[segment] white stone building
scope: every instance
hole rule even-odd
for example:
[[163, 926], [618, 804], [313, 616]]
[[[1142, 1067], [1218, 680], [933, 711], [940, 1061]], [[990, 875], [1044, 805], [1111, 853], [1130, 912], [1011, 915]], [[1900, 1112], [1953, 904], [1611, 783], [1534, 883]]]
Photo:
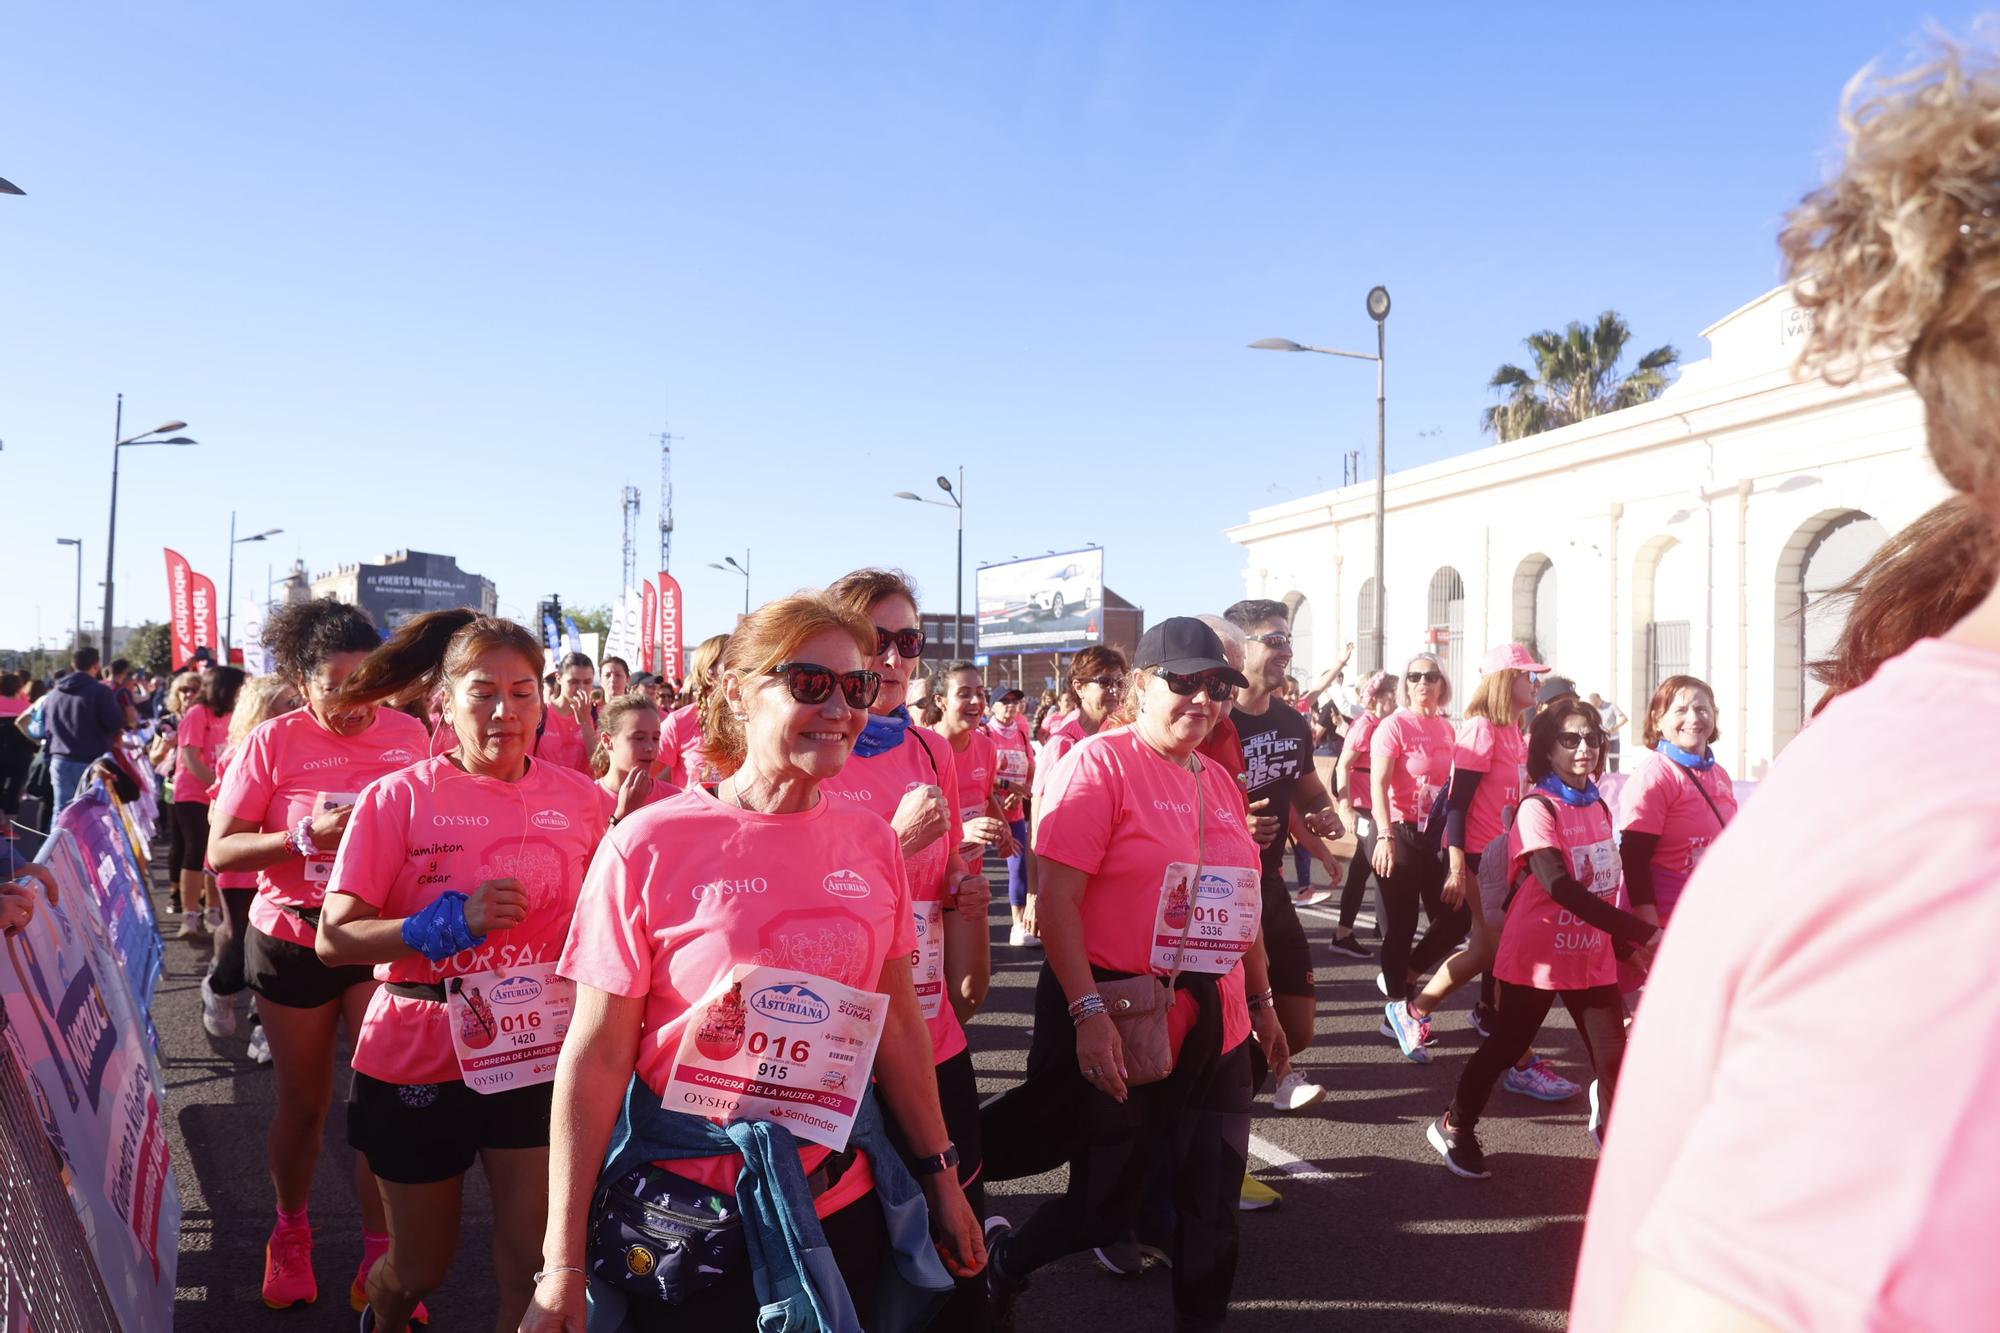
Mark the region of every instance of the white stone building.
[[[1386, 652], [1392, 669], [1433, 643], [1447, 659], [1462, 698], [1486, 649], [1511, 639], [1530, 644], [1559, 670], [1642, 720], [1654, 684], [1668, 673], [1691, 672], [1714, 685], [1722, 734], [1717, 753], [1738, 776], [1755, 778], [1802, 725], [1818, 692], [1804, 669], [1838, 634], [1840, 607], [1805, 608], [1814, 595], [1843, 581], [1885, 539], [1949, 493], [1925, 454], [1922, 404], [1887, 362], [1843, 389], [1793, 375], [1806, 317], [1781, 289], [1759, 298], [1705, 330], [1711, 357], [1691, 362], [1658, 401], [1388, 476], [1386, 507]], [[1374, 596], [1374, 483], [1369, 481], [1259, 509], [1226, 535], [1246, 549], [1245, 592], [1293, 604], [1301, 678], [1337, 660], [1342, 643], [1355, 642], [1359, 667], [1369, 669]]]

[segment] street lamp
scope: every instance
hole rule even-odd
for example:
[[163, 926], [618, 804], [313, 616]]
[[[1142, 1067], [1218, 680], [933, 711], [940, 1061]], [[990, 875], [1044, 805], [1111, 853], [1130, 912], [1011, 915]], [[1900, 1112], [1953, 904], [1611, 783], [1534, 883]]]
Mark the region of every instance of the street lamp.
[[725, 556], [723, 562], [710, 562], [709, 567], [726, 573], [735, 572], [744, 578], [744, 615], [747, 619], [750, 612], [750, 549], [746, 548], [742, 564], [738, 563], [733, 556]]
[[76, 547], [76, 624], [73, 649], [82, 647], [81, 590], [82, 540], [77, 538], [56, 538], [57, 545]]
[[[954, 647], [954, 658], [965, 657], [962, 639], [963, 617], [963, 466], [958, 468], [958, 483], [955, 490], [951, 478], [941, 475], [936, 478], [937, 485], [949, 498], [949, 506], [957, 509], [957, 575], [955, 592]], [[906, 491], [894, 493], [895, 498], [945, 507], [946, 501], [931, 499]]]
[[275, 528], [253, 535], [237, 538], [236, 533], [236, 512], [232, 510], [227, 585], [228, 590], [225, 612], [225, 623], [223, 665], [230, 664], [230, 651], [233, 646], [233, 588], [235, 549], [237, 545], [252, 542], [261, 542], [272, 536], [281, 534], [283, 530]]
[[1385, 287], [1377, 285], [1368, 292], [1365, 305], [1368, 315], [1377, 325], [1378, 351], [1372, 355], [1302, 344], [1284, 338], [1267, 338], [1248, 344], [1252, 349], [1291, 352], [1311, 352], [1374, 362], [1377, 366], [1377, 424], [1375, 538], [1375, 579], [1374, 622], [1371, 628], [1376, 669], [1381, 669], [1385, 652], [1384, 620], [1386, 604], [1385, 561], [1386, 456], [1386, 321], [1391, 308], [1390, 295]]
[[[177, 435], [166, 439], [152, 439], [148, 437], [186, 429], [187, 422], [177, 420], [168, 421], [150, 430], [128, 438], [122, 436], [122, 392], [118, 396], [114, 432], [114, 455], [107, 540], [106, 578], [104, 583], [103, 626], [114, 626], [114, 568], [120, 450], [124, 448], [155, 445], [172, 446], [193, 446], [198, 442], [190, 437]], [[107, 628], [103, 631], [107, 650], [111, 647], [112, 630]]]

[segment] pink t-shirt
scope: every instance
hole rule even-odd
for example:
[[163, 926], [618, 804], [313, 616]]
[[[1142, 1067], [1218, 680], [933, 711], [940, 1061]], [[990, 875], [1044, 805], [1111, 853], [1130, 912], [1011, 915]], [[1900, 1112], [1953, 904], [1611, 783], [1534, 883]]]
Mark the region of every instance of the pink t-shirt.
[[1722, 831], [1723, 821], [1733, 819], [1738, 806], [1731, 779], [1719, 762], [1704, 772], [1690, 770], [1658, 751], [1643, 754], [1628, 777], [1619, 797], [1620, 829], [1659, 835], [1659, 841], [1652, 860], [1656, 904], [1662, 923], [1670, 917], [1693, 870]]
[[[1526, 874], [1506, 915], [1493, 972], [1499, 980], [1545, 990], [1572, 990], [1616, 983], [1618, 967], [1609, 934], [1582, 921], [1556, 903], [1537, 876]], [[1546, 847], [1560, 852], [1573, 877], [1598, 897], [1616, 905], [1623, 880], [1610, 815], [1599, 801], [1578, 807], [1545, 794], [1522, 800], [1508, 840], [1509, 877], [1524, 874], [1529, 853]]]
[[1003, 809], [1009, 821], [1022, 818], [1022, 799], [1028, 791], [1033, 770], [1033, 751], [1025, 733], [1018, 724], [1000, 728], [989, 723], [983, 730], [994, 744], [996, 784], [1009, 784], [1013, 790], [1002, 795]]
[[1369, 748], [1373, 734], [1380, 720], [1374, 713], [1364, 712], [1351, 726], [1344, 742], [1344, 749], [1355, 750], [1356, 756], [1349, 769], [1348, 794], [1350, 804], [1359, 812], [1368, 812], [1372, 805], [1371, 773], [1372, 759]]
[[[950, 858], [962, 839], [962, 823], [956, 802], [957, 782], [950, 744], [935, 731], [912, 724], [903, 743], [871, 757], [852, 756], [839, 772], [821, 783], [820, 791], [870, 811], [886, 824], [891, 821], [906, 792], [921, 785], [939, 785], [949, 812], [946, 832], [911, 858], [906, 870], [912, 904], [912, 940], [915, 936], [915, 914], [945, 897], [945, 884]], [[936, 1060], [941, 1063], [967, 1048], [965, 1033], [947, 996], [928, 1023]], [[922, 965], [913, 957], [913, 968]]]
[[[950, 799], [955, 799], [962, 824], [986, 815], [997, 779], [997, 749], [994, 739], [982, 728], [975, 727], [967, 733], [968, 743], [963, 751], [954, 750], [953, 766], [957, 781], [956, 790]], [[972, 849], [962, 854], [969, 872], [978, 873], [984, 866], [984, 844], [973, 844]]]
[[[210, 788], [209, 795], [212, 804], [219, 799], [223, 782], [241, 746], [225, 744], [216, 757], [215, 769], [218, 779], [216, 784]], [[258, 882], [258, 871], [231, 871], [227, 872], [214, 872], [218, 889], [255, 889]]]
[[1469, 717], [1458, 725], [1453, 765], [1457, 769], [1485, 774], [1474, 793], [1466, 818], [1465, 849], [1477, 855], [1505, 830], [1505, 815], [1519, 804], [1525, 775], [1526, 738], [1518, 728], [1497, 724], [1487, 717]]
[[535, 754], [551, 764], [565, 767], [588, 776], [590, 772], [590, 745], [581, 724], [568, 713], [549, 707], [546, 714], [546, 722], [536, 748]]
[[[635, 1072], [662, 1096], [691, 1010], [741, 962], [799, 968], [847, 986], [877, 992], [886, 960], [915, 950], [914, 915], [899, 842], [887, 823], [824, 793], [812, 808], [799, 814], [761, 814], [726, 805], [698, 787], [647, 807], [612, 830], [590, 868], [560, 962], [560, 973], [585, 986], [646, 1002]], [[719, 1190], [732, 1190], [743, 1167], [740, 1154], [672, 1162], [670, 1168]], [[810, 1172], [829, 1154], [822, 1146], [801, 1144], [802, 1160]], [[845, 1178], [816, 1204], [823, 1215], [848, 1184]], [[838, 894], [821, 886], [838, 875]]]
[[[608, 774], [605, 779], [600, 779], [594, 784], [599, 795], [604, 819], [608, 828], [617, 806], [617, 792], [609, 784]], [[643, 808], [677, 794], [680, 788], [665, 780], [656, 778], [646, 799], [638, 807]]]
[[1388, 822], [1426, 826], [1438, 795], [1447, 789], [1458, 738], [1450, 720], [1442, 715], [1424, 715], [1404, 707], [1379, 722], [1370, 737], [1371, 767], [1386, 773], [1389, 804]]
[[[1158, 973], [1152, 960], [1157, 906], [1172, 863], [1248, 868], [1255, 879], [1262, 853], [1247, 831], [1247, 810], [1242, 789], [1221, 767], [1201, 757], [1200, 789], [1209, 804], [1197, 849], [1196, 776], [1156, 753], [1129, 726], [1103, 730], [1071, 750], [1052, 775], [1037, 820], [1034, 852], [1088, 874], [1080, 911], [1089, 961], [1096, 967], [1132, 974]], [[1221, 978], [1223, 1051], [1230, 1051], [1251, 1033], [1241, 964]]]
[[[185, 756], [191, 750], [197, 753], [209, 772], [216, 773], [218, 753], [227, 742], [228, 717], [217, 718], [204, 703], [195, 703], [183, 716], [177, 735], [178, 759], [177, 772], [191, 776], [193, 771], [186, 766]], [[174, 798], [176, 802], [211, 804], [211, 790], [194, 780], [175, 783]]]
[[[519, 881], [529, 898], [527, 918], [517, 927], [491, 932], [482, 945], [437, 963], [415, 954], [375, 968], [378, 980], [435, 983], [457, 975], [557, 961], [586, 869], [606, 827], [595, 784], [577, 773], [547, 762], [533, 760], [521, 781], [511, 783], [464, 772], [445, 757], [434, 757], [377, 779], [362, 792], [335, 860], [328, 893], [348, 893], [374, 906], [385, 919], [403, 919], [427, 907], [448, 889], [471, 895], [483, 881], [510, 877]], [[459, 1081], [445, 1004], [376, 990], [357, 1038], [351, 1065], [371, 1077], [400, 1085]]]
[[669, 779], [677, 788], [698, 785], [713, 788], [719, 785], [722, 775], [703, 755], [702, 748], [704, 738], [699, 712], [691, 702], [675, 709], [663, 720], [661, 750], [663, 758], [670, 758]]
[[[370, 781], [422, 759], [427, 740], [423, 724], [393, 709], [381, 708], [368, 728], [353, 736], [336, 736], [303, 707], [264, 721], [249, 734], [232, 758], [215, 803], [214, 816], [251, 822], [259, 832], [291, 831], [301, 819], [334, 805], [353, 803]], [[271, 937], [311, 948], [317, 938], [314, 928], [286, 907], [312, 909], [320, 907], [335, 857], [330, 852], [310, 860], [286, 859], [256, 872], [258, 895], [251, 904], [250, 924]]]
[[28, 710], [29, 704], [24, 694], [19, 694], [12, 696], [0, 696], [0, 719], [14, 719]]
[[[2000, 996], [1989, 962], [2000, 933], [2000, 789], [1963, 758], [2000, 751], [2000, 652], [1929, 639], [1884, 665], [1871, 682], [1837, 700], [1783, 750], [1757, 794], [1700, 862], [1657, 957], [1621, 1073], [1614, 1120], [1596, 1176], [1568, 1327], [1575, 1333], [1616, 1329], [1637, 1261], [1642, 1258], [1782, 1329], [1952, 1330], [1988, 1326], [2000, 1304], [1994, 1236], [2000, 1225], [2000, 1143], [1987, 1124], [2000, 1096]], [[1950, 700], [1947, 731], [1919, 720], [1925, 700]]]
[[1038, 803], [1044, 795], [1048, 780], [1069, 750], [1088, 737], [1082, 726], [1080, 715], [1072, 715], [1053, 731], [1037, 756], [1031, 794]]

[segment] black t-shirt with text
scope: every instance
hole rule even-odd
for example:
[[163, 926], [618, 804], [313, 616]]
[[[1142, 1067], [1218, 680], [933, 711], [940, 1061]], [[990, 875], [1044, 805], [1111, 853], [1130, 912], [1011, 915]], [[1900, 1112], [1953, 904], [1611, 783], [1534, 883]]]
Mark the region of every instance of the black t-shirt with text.
[[1268, 796], [1270, 803], [1259, 813], [1276, 816], [1281, 822], [1280, 835], [1262, 853], [1262, 875], [1281, 877], [1285, 840], [1282, 824], [1288, 822], [1294, 788], [1312, 762], [1312, 740], [1309, 720], [1281, 700], [1273, 698], [1262, 715], [1250, 715], [1239, 709], [1232, 709], [1232, 718], [1239, 735], [1246, 766], [1246, 799], [1252, 805]]

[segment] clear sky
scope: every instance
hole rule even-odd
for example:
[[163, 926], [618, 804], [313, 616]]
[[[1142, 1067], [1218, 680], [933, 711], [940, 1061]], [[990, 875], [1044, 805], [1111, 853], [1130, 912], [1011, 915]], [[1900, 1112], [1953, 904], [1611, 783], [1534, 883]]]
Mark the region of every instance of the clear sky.
[[497, 583], [503, 611], [525, 615], [544, 594], [601, 603], [619, 580], [621, 485], [644, 489], [642, 571], [657, 556], [658, 430], [676, 432], [674, 570], [687, 590], [689, 641], [728, 626], [743, 586], [707, 564], [748, 547], [758, 600], [873, 562], [904, 565], [938, 610], [952, 607], [952, 514], [890, 498], [966, 467], [967, 604], [976, 563], [1101, 543], [1109, 585], [1156, 617], [1218, 608], [1241, 594], [1243, 558], [1220, 534], [1254, 507], [1339, 483], [1341, 451], [1373, 448], [1371, 367], [1244, 350], [1262, 335], [1367, 349], [1366, 289], [1388, 285], [1391, 469], [1478, 447], [1486, 380], [1532, 330], [1618, 308], [1643, 349], [1665, 341], [1705, 356], [1699, 330], [1774, 284], [1781, 214], [1823, 174], [1843, 83], [1870, 58], [1901, 54], [1928, 17], [1961, 29], [1970, 11], [1885, 0], [1625, 7], [1116, 4], [239, 4], [160, 3], [0, 6], [0, 172], [29, 193], [0, 199], [0, 462], [6, 564], [0, 646], [68, 641], [75, 558], [55, 537], [84, 538], [86, 620], [100, 601], [114, 392], [126, 393], [128, 431], [184, 417], [199, 449], [125, 451], [117, 619], [165, 617], [164, 544], [224, 584], [229, 519], [285, 535], [242, 551], [238, 592], [299, 557], [313, 573], [404, 547], [448, 552]]

